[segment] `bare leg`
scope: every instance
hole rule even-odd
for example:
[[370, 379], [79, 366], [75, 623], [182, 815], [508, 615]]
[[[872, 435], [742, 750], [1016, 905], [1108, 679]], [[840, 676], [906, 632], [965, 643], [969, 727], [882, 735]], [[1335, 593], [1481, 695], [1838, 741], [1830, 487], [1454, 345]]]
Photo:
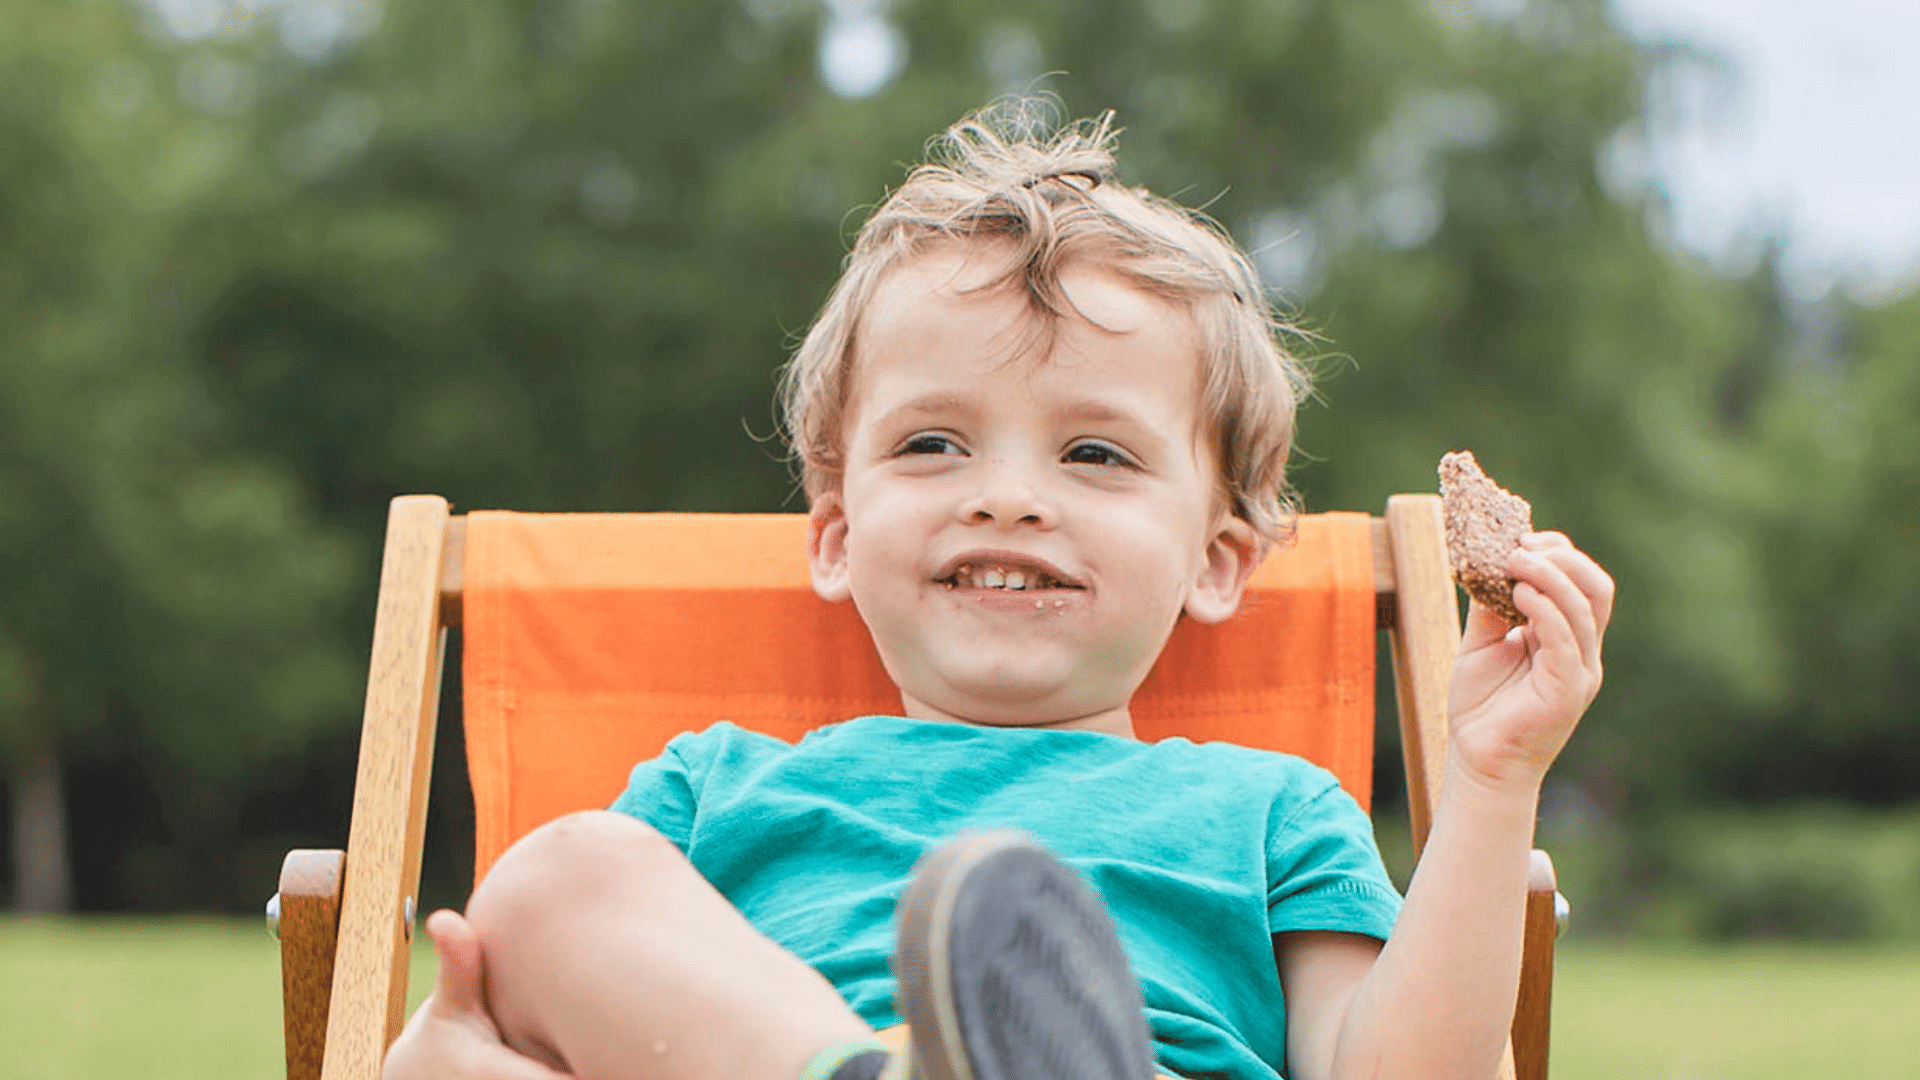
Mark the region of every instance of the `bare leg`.
[[594, 810], [558, 819], [523, 838], [498, 861], [471, 899], [466, 916], [481, 941], [489, 1009], [509, 1046], [585, 1080], [712, 1080], [794, 1080], [818, 1053], [833, 1042], [872, 1034], [820, 974], [759, 933], [657, 831], [626, 815]]

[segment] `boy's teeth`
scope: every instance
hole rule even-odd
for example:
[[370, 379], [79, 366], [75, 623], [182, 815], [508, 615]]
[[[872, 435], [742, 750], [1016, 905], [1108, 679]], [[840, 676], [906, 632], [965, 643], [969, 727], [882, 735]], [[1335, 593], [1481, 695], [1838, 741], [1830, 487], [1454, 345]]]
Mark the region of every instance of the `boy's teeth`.
[[976, 567], [970, 564], [961, 564], [949, 580], [950, 586], [1015, 590], [1039, 590], [1063, 587], [1037, 570], [1026, 570], [1015, 568]]

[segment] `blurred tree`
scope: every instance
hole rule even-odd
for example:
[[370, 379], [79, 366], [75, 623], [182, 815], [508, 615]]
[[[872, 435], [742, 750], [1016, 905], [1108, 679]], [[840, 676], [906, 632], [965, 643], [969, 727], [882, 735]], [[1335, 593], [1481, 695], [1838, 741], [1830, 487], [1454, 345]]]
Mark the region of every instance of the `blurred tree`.
[[1659, 199], [1626, 168], [1651, 137], [1648, 92], [1662, 66], [1687, 59], [1636, 43], [1614, 24], [1607, 4], [1572, 0], [1516, 5], [1509, 17], [1445, 23], [1446, 61], [1405, 98], [1354, 174], [1333, 186], [1306, 224], [1315, 244], [1307, 305], [1353, 366], [1328, 383], [1329, 411], [1309, 416], [1304, 446], [1327, 463], [1303, 469], [1303, 482], [1336, 505], [1367, 505], [1383, 491], [1431, 488], [1438, 451], [1472, 446], [1494, 474], [1535, 501], [1537, 526], [1566, 530], [1608, 567], [1622, 586], [1609, 644], [1609, 685], [1564, 761], [1562, 775], [1626, 776], [1637, 791], [1677, 791], [1694, 780], [1699, 740], [1675, 737], [1778, 698], [1780, 654], [1756, 547], [1724, 507], [1751, 469], [1719, 422], [1716, 395], [1752, 324], [1751, 295], [1663, 244]]
[[[1710, 725], [1782, 693], [1781, 644], [1769, 618], [1756, 542], [1713, 504], [1746, 477], [1746, 458], [1721, 428], [1750, 294], [1665, 249], [1655, 195], [1614, 172], [1647, 137], [1649, 84], [1670, 58], [1625, 36], [1600, 0], [1538, 0], [1500, 16], [1417, 0], [1369, 4], [922, 0], [889, 9], [907, 62], [873, 98], [837, 99], [818, 76], [821, 53], [858, 8], [795, 2], [463, 5], [454, 19], [443, 0], [390, 3], [378, 33], [267, 67], [250, 157], [280, 165], [248, 201], [224, 203], [197, 235], [223, 235], [252, 258], [197, 324], [203, 374], [250, 445], [269, 447], [311, 481], [325, 511], [367, 519], [391, 491], [431, 487], [469, 506], [731, 508], [793, 505], [786, 477], [740, 427], [770, 428], [766, 403], [782, 334], [802, 327], [828, 284], [855, 206], [893, 182], [929, 133], [996, 93], [1045, 84], [1083, 111], [1121, 109], [1126, 177], [1205, 205], [1258, 252], [1275, 281], [1357, 365], [1326, 384], [1337, 409], [1307, 417], [1301, 482], [1314, 505], [1374, 507], [1387, 491], [1429, 487], [1439, 450], [1467, 444], [1632, 583], [1616, 636], [1615, 690], [1576, 753], [1604, 766], [1671, 736], [1676, 712]], [[1664, 756], [1677, 776], [1695, 763], [1679, 750]]]
[[1879, 805], [1914, 799], [1920, 771], [1920, 682], [1913, 657], [1920, 655], [1920, 438], [1912, 419], [1920, 409], [1920, 291], [1869, 309], [1834, 299], [1799, 303], [1747, 430], [1754, 475], [1741, 515], [1751, 526], [1767, 576], [1765, 601], [1777, 618], [1782, 647], [1781, 693], [1741, 725], [1717, 730], [1706, 748], [1725, 766], [1710, 775], [1714, 794], [1740, 800], [1844, 794]]
[[181, 347], [197, 281], [162, 271], [161, 253], [196, 200], [221, 197], [234, 161], [235, 133], [183, 110], [166, 84], [192, 59], [150, 41], [122, 6], [49, 2], [14, 5], [0, 52], [0, 242], [10, 253], [0, 264], [0, 752], [11, 797], [15, 904], [30, 910], [59, 910], [69, 901], [62, 763], [76, 750], [112, 737], [138, 748], [163, 778], [165, 813], [180, 835], [208, 840], [232, 832], [232, 780], [267, 755], [299, 745], [316, 721], [338, 718], [356, 680], [338, 648], [313, 648], [315, 612], [340, 601], [350, 565], [342, 542], [312, 518], [299, 476], [253, 448], [222, 443], [211, 404]]
[[[1909, 306], [1859, 313], [1853, 361], [1826, 363], [1766, 266], [1734, 281], [1668, 251], [1658, 193], [1634, 178], [1658, 74], [1685, 54], [1628, 39], [1602, 0], [1483, 5], [1406, 0], [896, 0], [891, 5], [790, 0], [410, 0], [137, 6], [22, 0], [0, 50], [0, 364], [0, 727], [14, 801], [16, 887], [29, 890], [26, 853], [58, 850], [58, 762], [90, 747], [130, 748], [148, 763], [171, 837], [197, 860], [192, 881], [132, 890], [155, 904], [251, 903], [265, 881], [230, 863], [234, 808], [261, 797], [315, 732], [351, 732], [385, 500], [399, 491], [440, 491], [464, 508], [797, 509], [772, 433], [773, 372], [827, 290], [851, 227], [936, 130], [999, 93], [1051, 88], [1072, 115], [1119, 109], [1124, 177], [1207, 208], [1244, 242], [1319, 338], [1327, 408], [1307, 411], [1297, 478], [1311, 507], [1375, 508], [1390, 491], [1431, 488], [1438, 453], [1464, 444], [1606, 562], [1623, 584], [1606, 695], [1567, 759], [1574, 774], [1628, 776], [1642, 795], [1757, 794], [1783, 757], [1747, 754], [1743, 733], [1791, 728], [1847, 750], [1830, 760], [1911, 760], [1913, 689], [1902, 665], [1916, 633], [1899, 602], [1920, 578], [1909, 552], [1911, 355], [1920, 327]], [[1876, 790], [1913, 798], [1915, 769]], [[343, 820], [303, 840], [337, 844]]]

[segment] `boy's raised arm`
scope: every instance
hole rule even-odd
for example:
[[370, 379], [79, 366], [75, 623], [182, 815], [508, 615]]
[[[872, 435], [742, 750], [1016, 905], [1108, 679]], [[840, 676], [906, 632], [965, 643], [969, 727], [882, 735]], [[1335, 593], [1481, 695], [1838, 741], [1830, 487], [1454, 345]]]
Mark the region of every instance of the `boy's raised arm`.
[[1451, 740], [1442, 792], [1425, 848], [1391, 939], [1382, 946], [1368, 939], [1336, 934], [1282, 934], [1276, 951], [1289, 1013], [1289, 1075], [1299, 1080], [1344, 1080], [1355, 1077], [1486, 1080], [1497, 1070], [1511, 1022], [1518, 986], [1528, 859], [1541, 782], [1601, 683], [1601, 643], [1612, 608], [1614, 583], [1598, 565], [1558, 532], [1529, 535], [1508, 565], [1518, 583], [1513, 600], [1530, 622], [1515, 629], [1477, 604], [1471, 606], [1450, 692]]

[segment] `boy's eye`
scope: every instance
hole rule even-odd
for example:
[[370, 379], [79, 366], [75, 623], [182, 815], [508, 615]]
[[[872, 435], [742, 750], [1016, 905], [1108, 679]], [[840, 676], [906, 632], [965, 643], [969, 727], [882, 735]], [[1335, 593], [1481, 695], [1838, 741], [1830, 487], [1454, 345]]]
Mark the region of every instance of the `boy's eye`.
[[951, 439], [940, 434], [924, 433], [909, 437], [896, 452], [901, 455], [918, 454], [947, 455], [957, 455], [961, 453], [959, 446]]
[[1075, 444], [1068, 449], [1064, 457], [1065, 461], [1073, 464], [1133, 466], [1133, 461], [1117, 449], [1106, 443], [1095, 441], [1085, 441]]

